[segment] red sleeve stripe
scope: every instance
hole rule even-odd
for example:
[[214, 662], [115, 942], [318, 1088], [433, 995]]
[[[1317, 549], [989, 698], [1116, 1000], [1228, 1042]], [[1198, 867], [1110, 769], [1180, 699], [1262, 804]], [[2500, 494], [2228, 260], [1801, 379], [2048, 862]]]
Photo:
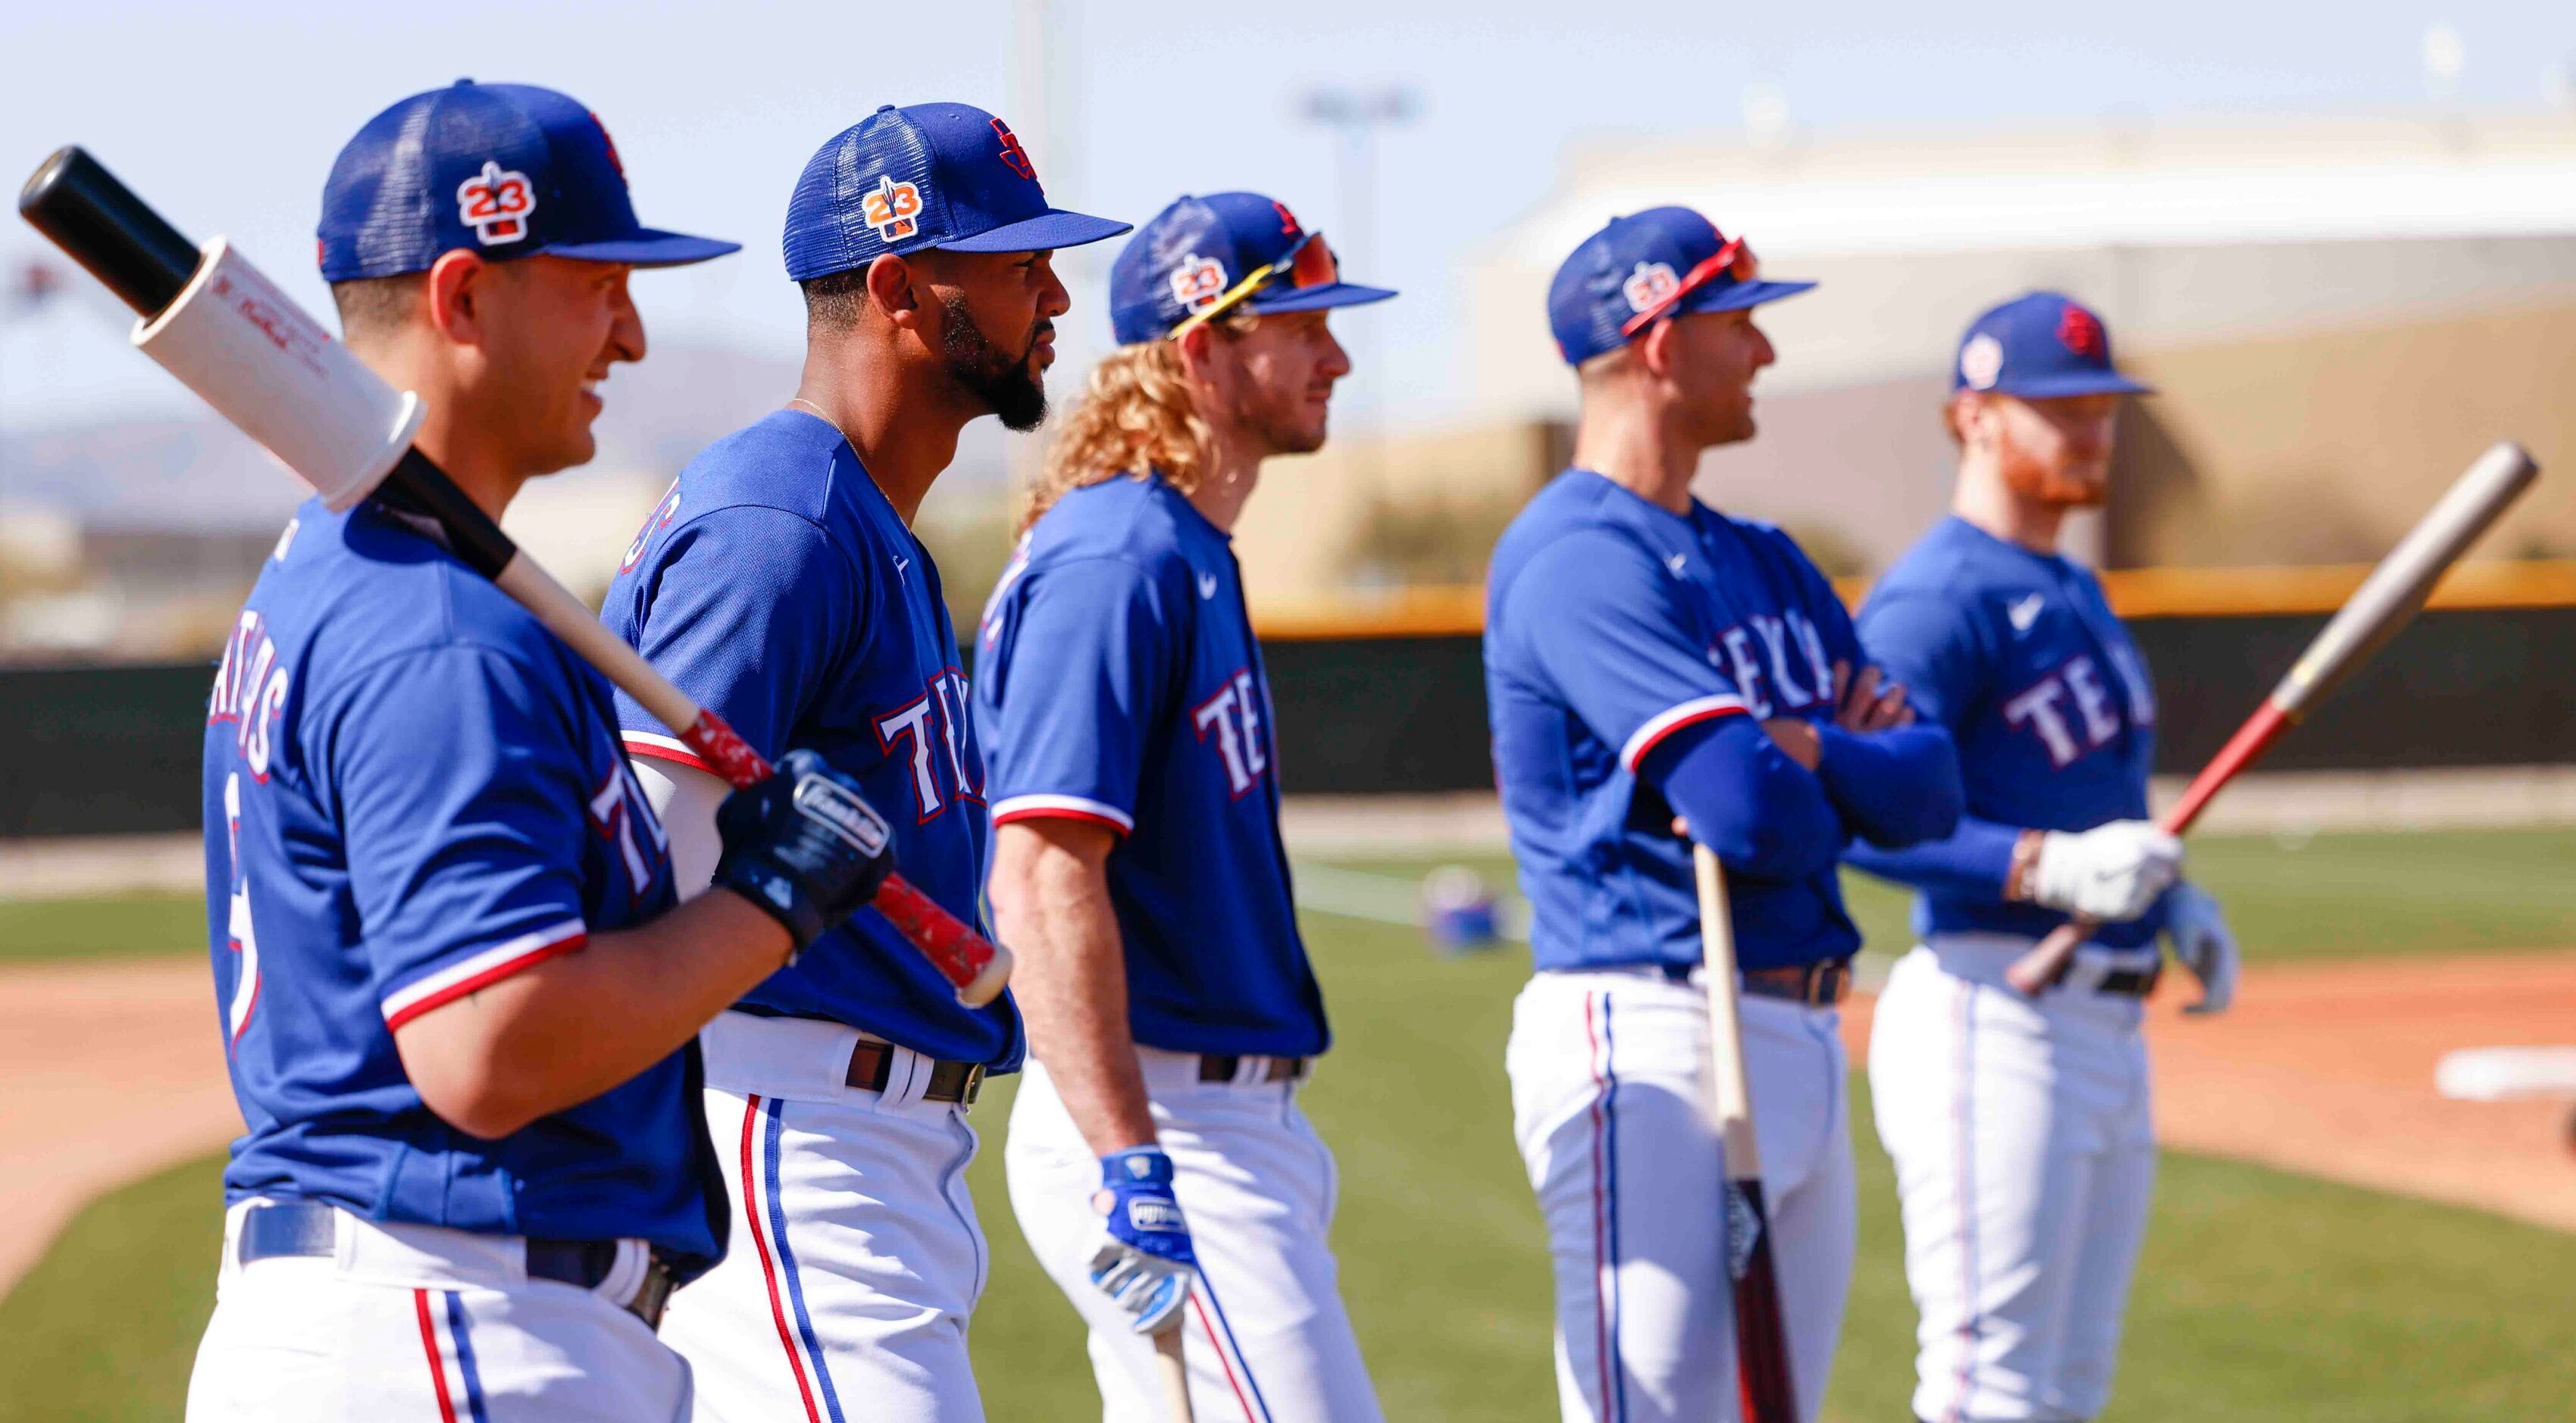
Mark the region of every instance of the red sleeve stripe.
[[1732, 694], [1715, 694], [1680, 703], [1649, 719], [1630, 736], [1619, 753], [1621, 767], [1634, 775], [1648, 753], [1666, 737], [1685, 727], [1726, 715], [1747, 714], [1747, 708], [1740, 698]]
[[707, 763], [684, 743], [670, 736], [628, 729], [619, 733], [630, 757], [640, 756], [667, 761], [714, 773]]
[[577, 917], [485, 949], [386, 996], [380, 1006], [389, 1029], [397, 1029], [419, 1016], [537, 964], [581, 949], [587, 941], [586, 925]]
[[1124, 835], [1133, 831], [1132, 816], [1112, 805], [1078, 796], [1051, 794], [1030, 794], [1005, 798], [992, 806], [992, 819], [996, 825], [1019, 820], [1042, 818], [1065, 818], [1083, 820], [1110, 826]]

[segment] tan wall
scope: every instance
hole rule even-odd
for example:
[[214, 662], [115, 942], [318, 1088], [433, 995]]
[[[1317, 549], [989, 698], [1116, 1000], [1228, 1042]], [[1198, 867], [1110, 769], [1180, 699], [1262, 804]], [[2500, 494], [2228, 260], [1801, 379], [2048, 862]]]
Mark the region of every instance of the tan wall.
[[2370, 561], [2386, 551], [2481, 450], [2500, 437], [2520, 440], [2547, 469], [2559, 465], [2477, 550], [2485, 556], [2531, 558], [2576, 555], [2576, 471], [2562, 466], [2576, 455], [2576, 298], [2550, 304], [2307, 334], [2134, 353], [2127, 363], [2163, 393], [2140, 407], [2124, 427], [2120, 493], [2112, 523], [2110, 560], [2116, 567]]
[[1485, 547], [1473, 547], [1481, 519], [1494, 510], [1514, 511], [1557, 465], [1563, 437], [1547, 424], [1523, 421], [1384, 438], [1338, 438], [1316, 455], [1270, 461], [1234, 538], [1249, 594], [1256, 603], [1275, 606], [1334, 596], [1366, 584], [1408, 581], [1402, 569], [1382, 568], [1371, 578], [1369, 552], [1436, 540], [1455, 546], [1444, 550], [1450, 559], [1463, 561], [1471, 580], [1481, 568]]

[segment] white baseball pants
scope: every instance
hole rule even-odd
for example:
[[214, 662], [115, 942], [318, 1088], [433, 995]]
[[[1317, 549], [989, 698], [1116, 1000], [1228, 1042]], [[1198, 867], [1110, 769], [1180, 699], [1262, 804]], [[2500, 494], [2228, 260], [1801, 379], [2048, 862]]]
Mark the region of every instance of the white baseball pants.
[[[1556, 1360], [1562, 1414], [1569, 1423], [1702, 1423], [1736, 1417], [1738, 1393], [1720, 1142], [1711, 1123], [1708, 1007], [1701, 987], [1648, 969], [1537, 973], [1518, 998], [1507, 1056], [1517, 1139], [1549, 1232], [1556, 1285]], [[1749, 995], [1742, 1000], [1745, 1052], [1793, 1381], [1802, 1419], [1817, 1418], [1842, 1322], [1855, 1250], [1856, 1198], [1838, 1012]]]
[[2005, 984], [2004, 968], [2034, 941], [2015, 935], [1939, 936], [1901, 959], [1877, 1005], [1868, 1064], [1878, 1131], [1897, 1168], [1910, 1288], [1920, 1314], [1914, 1411], [1928, 1422], [2090, 1419], [2108, 1399], [2127, 1294], [2146, 1225], [2156, 1161], [2140, 1000], [2094, 989], [2103, 971], [2149, 966], [2154, 951], [2081, 950], [2065, 982], [2032, 1001]]
[[[1138, 1049], [1160, 1142], [1175, 1165], [1175, 1190], [1192, 1233], [1203, 1274], [1185, 1310], [1184, 1337], [1194, 1412], [1200, 1423], [1380, 1423], [1383, 1417], [1337, 1288], [1337, 1265], [1326, 1241], [1339, 1187], [1334, 1158], [1297, 1108], [1294, 1083], [1201, 1083], [1197, 1055]], [[1005, 1162], [1012, 1206], [1034, 1253], [1083, 1318], [1106, 1423], [1161, 1423], [1163, 1415], [1153, 1347], [1088, 1279], [1088, 1263], [1102, 1235], [1102, 1218], [1091, 1204], [1101, 1171], [1041, 1066], [1029, 1063], [1010, 1120]]]
[[829, 1023], [726, 1012], [700, 1034], [708, 1081], [707, 1114], [733, 1209], [730, 1248], [721, 1266], [671, 1297], [661, 1336], [696, 1369], [698, 1419], [715, 1423], [979, 1423], [984, 1416], [967, 1349], [968, 1318], [985, 1284], [988, 1259], [964, 1176], [978, 1143], [961, 1107], [921, 1101], [929, 1060], [897, 1048], [884, 1094], [844, 1085], [857, 1030]]
[[186, 1406], [188, 1423], [334, 1423], [354, 1419], [465, 1423], [605, 1423], [689, 1419], [691, 1384], [689, 1366], [619, 1303], [640, 1285], [648, 1251], [630, 1241], [610, 1277], [596, 1291], [526, 1275], [522, 1240], [425, 1226], [375, 1223], [342, 1212], [335, 1256], [266, 1258], [241, 1266], [235, 1247], [247, 1201], [228, 1210], [217, 1303], [195, 1361]]

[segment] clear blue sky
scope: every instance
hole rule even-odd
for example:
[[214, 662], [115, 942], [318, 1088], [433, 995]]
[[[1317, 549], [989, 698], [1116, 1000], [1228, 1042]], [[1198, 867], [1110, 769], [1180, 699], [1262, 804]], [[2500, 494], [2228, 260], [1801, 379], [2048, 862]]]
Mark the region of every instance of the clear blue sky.
[[[1361, 276], [1407, 290], [1363, 335], [1387, 360], [1366, 374], [1368, 402], [1399, 423], [1436, 419], [1459, 401], [1451, 269], [1458, 256], [1543, 195], [1567, 138], [1606, 131], [1681, 134], [1739, 129], [1746, 85], [1776, 84], [1800, 128], [2017, 127], [2122, 116], [2165, 119], [2426, 109], [2422, 35], [2438, 19], [2456, 28], [2467, 51], [2454, 105], [2481, 110], [2539, 110], [2550, 101], [2550, 69], [2576, 55], [2576, 9], [2521, 0], [2281, 6], [2198, 0], [2122, 8], [1996, 0], [1971, 10], [1893, 3], [1756, 6], [1650, 0], [1622, 5], [1313, 0], [1301, 6], [1203, 6], [1163, 0], [1054, 0], [1058, 129], [1010, 109], [1013, 8], [999, 0], [690, 4], [451, 0], [432, 6], [84, 2], [12, 5], [0, 25], [10, 82], [0, 88], [0, 168], [16, 178], [62, 141], [83, 141], [195, 236], [225, 231], [312, 302], [325, 299], [310, 263], [312, 216], [332, 154], [359, 122], [399, 96], [462, 76], [547, 83], [588, 101], [615, 133], [646, 221], [743, 240], [745, 254], [689, 272], [641, 275], [636, 290], [657, 336], [792, 351], [800, 329], [794, 292], [778, 269], [777, 233], [792, 178], [819, 142], [880, 103], [955, 97], [998, 110], [1031, 138], [1056, 201], [1138, 221], [1180, 191], [1252, 186], [1284, 198], [1346, 248], [1329, 137], [1292, 117], [1294, 95], [1316, 82], [1410, 84], [1426, 109], [1384, 142], [1377, 251], [1348, 253]], [[185, 410], [185, 393], [117, 343], [103, 295], [14, 322], [0, 338], [0, 423], [24, 430], [133, 411]], [[1096, 308], [1072, 314], [1068, 357], [1098, 349], [1106, 319]], [[13, 271], [40, 243], [16, 221], [0, 224], [0, 258]]]

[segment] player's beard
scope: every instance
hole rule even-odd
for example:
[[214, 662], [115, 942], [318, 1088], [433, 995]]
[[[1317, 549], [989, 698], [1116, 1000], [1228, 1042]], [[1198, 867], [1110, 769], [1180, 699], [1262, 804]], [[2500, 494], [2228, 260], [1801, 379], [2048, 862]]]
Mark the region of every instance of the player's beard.
[[2109, 499], [2108, 469], [2099, 470], [2100, 478], [2086, 479], [2073, 468], [2037, 457], [2008, 440], [2000, 451], [2000, 472], [2007, 487], [2018, 497], [2045, 505], [2066, 508], [2102, 507]]
[[945, 292], [940, 296], [946, 317], [942, 339], [943, 352], [951, 378], [976, 397], [1012, 432], [1029, 432], [1039, 427], [1048, 411], [1042, 375], [1033, 360], [1039, 336], [1051, 329], [1051, 321], [1042, 318], [1033, 326], [1018, 356], [1012, 356], [995, 345], [976, 323], [961, 293]]

